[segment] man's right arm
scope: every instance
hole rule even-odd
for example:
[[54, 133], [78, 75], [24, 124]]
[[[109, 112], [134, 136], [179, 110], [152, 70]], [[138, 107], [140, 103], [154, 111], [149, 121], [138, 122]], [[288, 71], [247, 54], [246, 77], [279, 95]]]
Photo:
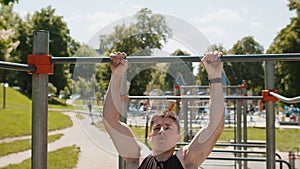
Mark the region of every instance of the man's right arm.
[[125, 124], [120, 121], [120, 107], [121, 103], [120, 94], [122, 82], [125, 73], [128, 65], [127, 61], [117, 65], [111, 62], [112, 73], [110, 82], [106, 96], [104, 101], [103, 112], [103, 120], [105, 127], [111, 138], [118, 152], [127, 162], [134, 163], [138, 164], [139, 160], [138, 159], [140, 155], [140, 148], [136, 140], [134, 135], [129, 127]]

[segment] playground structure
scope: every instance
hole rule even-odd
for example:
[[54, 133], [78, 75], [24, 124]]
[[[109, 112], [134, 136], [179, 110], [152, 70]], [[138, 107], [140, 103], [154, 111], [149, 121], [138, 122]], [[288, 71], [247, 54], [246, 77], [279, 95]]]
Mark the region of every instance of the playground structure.
[[[47, 128], [48, 124], [48, 75], [53, 73], [53, 64], [68, 64], [72, 63], [77, 64], [84, 64], [107, 63], [111, 60], [107, 57], [53, 57], [49, 56], [49, 31], [35, 31], [33, 34], [33, 51], [32, 55], [28, 56], [28, 64], [24, 64], [5, 62], [0, 61], [0, 69], [4, 69], [20, 71], [24, 71], [32, 73], [32, 166], [33, 169], [47, 169], [47, 146], [48, 142], [47, 138], [48, 132]], [[275, 111], [274, 104], [278, 99], [288, 103], [297, 103], [300, 99], [299, 97], [290, 99], [279, 95], [274, 89], [274, 61], [300, 61], [300, 54], [296, 53], [291, 54], [270, 54], [246, 55], [224, 56], [220, 59], [224, 62], [265, 62], [265, 89], [262, 93], [262, 96], [225, 96], [225, 100], [239, 100], [238, 103], [243, 104], [245, 100], [253, 99], [256, 100], [261, 99], [265, 102], [266, 106], [266, 168], [275, 168], [276, 159], [275, 146]], [[178, 60], [189, 62], [201, 62], [201, 56], [176, 56], [176, 59], [171, 59], [175, 56], [154, 57], [152, 56], [140, 56], [138, 57], [132, 56], [127, 58], [129, 62], [138, 63], [167, 62], [178, 62]], [[146, 96], [142, 97], [138, 96], [126, 96], [126, 84], [124, 83], [121, 94], [122, 105], [121, 110], [122, 117], [126, 117], [126, 97], [133, 99], [162, 99], [183, 100], [200, 99], [208, 100], [210, 96]], [[119, 168], [125, 168], [121, 159], [119, 163]], [[247, 157], [239, 160], [250, 161]], [[242, 117], [237, 114], [237, 118]], [[122, 119], [121, 120], [126, 121], [126, 119]]]

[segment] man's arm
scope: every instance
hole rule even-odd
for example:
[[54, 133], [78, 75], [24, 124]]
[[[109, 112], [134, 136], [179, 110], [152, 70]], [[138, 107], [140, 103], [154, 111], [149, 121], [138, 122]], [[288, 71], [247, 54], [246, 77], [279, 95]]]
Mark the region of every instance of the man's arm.
[[[203, 128], [199, 130], [189, 145], [185, 146], [183, 149], [183, 162], [186, 167], [192, 166], [197, 167], [205, 160], [210, 153], [223, 130], [224, 126], [224, 98], [222, 86], [222, 83], [218, 82], [217, 83], [213, 82], [215, 83], [210, 83], [210, 90], [209, 111], [210, 109], [209, 117], [209, 121], [208, 125]], [[209, 62], [212, 60], [217, 60], [221, 57], [222, 53], [214, 53], [210, 52], [205, 55], [202, 60], [208, 74], [208, 78], [211, 79], [221, 78], [223, 67], [223, 63], [219, 61], [220, 62]]]
[[128, 62], [122, 58], [118, 61], [115, 61], [110, 65], [112, 72], [111, 78], [104, 102], [103, 111], [103, 120], [105, 127], [111, 138], [119, 154], [125, 159], [127, 166], [130, 165], [138, 165], [140, 153], [140, 148], [136, 140], [134, 135], [129, 127], [125, 124], [120, 121], [120, 111], [121, 101], [120, 97], [122, 81], [128, 66]]

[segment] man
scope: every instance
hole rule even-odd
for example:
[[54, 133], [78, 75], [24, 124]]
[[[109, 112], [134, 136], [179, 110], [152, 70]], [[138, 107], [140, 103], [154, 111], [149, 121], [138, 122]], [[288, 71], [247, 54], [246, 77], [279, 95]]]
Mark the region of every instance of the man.
[[149, 140], [152, 146], [152, 153], [140, 163], [140, 151], [141, 147], [136, 140], [134, 135], [129, 127], [125, 124], [119, 121], [120, 117], [120, 107], [121, 103], [120, 94], [121, 86], [124, 75], [128, 66], [128, 62], [125, 60], [126, 54], [122, 52], [117, 52], [110, 55], [112, 62], [110, 65], [112, 72], [111, 78], [106, 97], [104, 102], [103, 113], [104, 124], [118, 152], [125, 160], [127, 169], [152, 169], [156, 168], [167, 169], [197, 169], [200, 164], [207, 158], [223, 130], [224, 126], [224, 98], [222, 89], [221, 76], [223, 68], [223, 64], [219, 58], [223, 55], [218, 52], [209, 52], [205, 54], [201, 61], [205, 67], [210, 81], [210, 121], [207, 126], [198, 131], [190, 143], [175, 152], [176, 143], [181, 139], [178, 120], [175, 114], [167, 111], [159, 112], [153, 116], [151, 122]]

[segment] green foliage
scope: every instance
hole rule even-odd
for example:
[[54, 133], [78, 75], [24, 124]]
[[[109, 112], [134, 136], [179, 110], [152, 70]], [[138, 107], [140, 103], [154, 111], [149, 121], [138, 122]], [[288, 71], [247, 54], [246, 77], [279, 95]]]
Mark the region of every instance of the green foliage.
[[[242, 83], [242, 80], [246, 80], [247, 85], [248, 85], [250, 90], [254, 91], [254, 95], [260, 94], [262, 89], [264, 88], [264, 73], [263, 66], [261, 62], [253, 62], [249, 63], [245, 62], [227, 62], [224, 64], [224, 68], [225, 72], [231, 72], [226, 74], [229, 80], [232, 85], [237, 85]], [[237, 55], [242, 54], [262, 54], [264, 49], [263, 48], [259, 43], [255, 41], [253, 37], [249, 36], [248, 36], [240, 40], [236, 43], [235, 43], [233, 47], [228, 53]]]
[[[32, 34], [34, 30], [48, 30], [50, 33], [50, 38], [49, 51], [50, 55], [57, 57], [61, 56], [66, 57], [73, 55], [75, 51], [80, 45], [71, 38], [69, 29], [67, 28], [67, 24], [63, 21], [63, 17], [55, 15], [55, 10], [50, 7], [45, 8], [40, 11], [36, 11], [32, 16], [28, 14], [24, 22], [12, 9], [12, 6], [2, 6], [0, 12], [0, 28], [11, 29], [15, 32], [15, 36], [12, 38], [14, 43], [17, 39], [20, 43], [16, 52], [12, 51], [10, 61], [21, 63], [27, 63], [27, 56], [32, 53]], [[50, 76], [49, 81], [54, 84], [57, 89], [57, 95], [62, 90], [71, 85], [67, 78], [69, 77], [68, 65], [54, 65], [54, 75]], [[10, 71], [7, 75], [8, 82], [13, 85], [20, 86], [23, 92], [31, 95], [31, 88], [32, 84], [31, 76], [24, 72]]]
[[56, 93], [57, 91], [56, 87], [51, 83], [48, 83], [48, 91], [49, 95], [51, 93]]
[[[156, 48], [157, 49], [162, 49], [162, 42], [166, 42], [171, 35], [171, 30], [168, 26], [165, 20], [164, 16], [157, 14], [152, 14], [152, 11], [146, 8], [144, 8], [137, 12], [136, 16], [137, 22], [132, 24], [128, 27], [125, 26], [125, 24], [115, 26], [114, 29], [115, 30], [112, 34], [100, 36], [100, 49], [105, 52], [105, 56], [112, 52], [119, 51], [126, 52], [128, 56], [132, 55], [137, 56], [147, 56], [151, 55], [151, 50]], [[129, 92], [130, 95], [143, 95], [146, 88], [146, 85], [150, 82], [152, 70], [148, 64], [130, 64], [128, 71], [128, 78], [131, 82]], [[110, 78], [110, 74], [109, 65], [105, 64], [102, 66], [101, 64], [98, 77], [100, 77], [102, 81], [100, 85], [102, 89], [106, 89]]]
[[[181, 75], [186, 83], [185, 85], [194, 85], [195, 83], [195, 79], [193, 73], [193, 66], [191, 62], [184, 62], [182, 61], [178, 63], [159, 63], [156, 65], [161, 65], [163, 70], [167, 71], [165, 72], [158, 70], [154, 72], [158, 75], [153, 74], [151, 84], [160, 84], [162, 90], [173, 90], [175, 85], [175, 81], [178, 76]], [[174, 56], [190, 56], [190, 54], [186, 52], [179, 49], [178, 49], [169, 55]]]
[[[97, 82], [96, 78], [99, 77], [95, 75], [97, 75], [97, 71], [99, 66], [95, 64], [77, 64], [71, 66], [73, 90], [71, 92], [81, 94], [81, 98], [86, 99], [90, 99], [90, 98], [98, 95], [102, 96], [101, 89], [99, 82], [100, 81]], [[75, 53], [74, 56], [81, 57], [83, 56], [88, 57], [94, 57], [98, 56], [98, 54], [95, 50], [90, 47], [86, 45], [82, 45]]]
[[2, 6], [6, 6], [12, 4], [17, 3], [20, 1], [18, 0], [0, 0], [0, 2]]
[[[50, 34], [49, 54], [58, 57], [68, 57], [72, 55], [80, 45], [72, 39], [70, 35], [70, 31], [67, 26], [67, 22], [63, 21], [63, 17], [55, 15], [55, 9], [51, 8], [51, 5], [46, 8], [42, 8], [40, 12], [35, 12], [31, 18], [31, 22], [33, 26], [32, 30], [49, 30]], [[57, 94], [59, 94], [59, 90], [64, 90], [64, 86], [68, 86], [68, 82], [67, 78], [69, 77], [68, 72], [69, 74], [69, 69], [68, 65], [58, 64], [54, 64], [54, 74], [49, 77], [49, 81], [54, 84], [57, 88]]]
[[[287, 97], [293, 97], [297, 96], [300, 92], [300, 86], [298, 85], [300, 82], [300, 62], [296, 61], [292, 62], [287, 62], [279, 61], [275, 63], [275, 83], [276, 87], [275, 88], [279, 90], [281, 94]], [[287, 25], [284, 29], [282, 29], [274, 40], [267, 52], [268, 53], [298, 53], [300, 50], [300, 17], [290, 19], [291, 23]]]
[[[288, 5], [290, 10], [296, 11], [297, 15], [296, 17], [292, 18], [290, 23], [278, 33], [273, 42], [267, 51], [267, 53], [277, 54], [284, 53], [299, 53], [300, 49], [300, 1], [296, 0], [290, 0]], [[277, 61], [275, 64], [275, 89], [278, 89], [281, 95], [288, 97], [294, 97], [299, 95], [300, 91], [300, 86], [298, 85], [300, 82], [300, 62], [298, 61], [289, 62]]]

